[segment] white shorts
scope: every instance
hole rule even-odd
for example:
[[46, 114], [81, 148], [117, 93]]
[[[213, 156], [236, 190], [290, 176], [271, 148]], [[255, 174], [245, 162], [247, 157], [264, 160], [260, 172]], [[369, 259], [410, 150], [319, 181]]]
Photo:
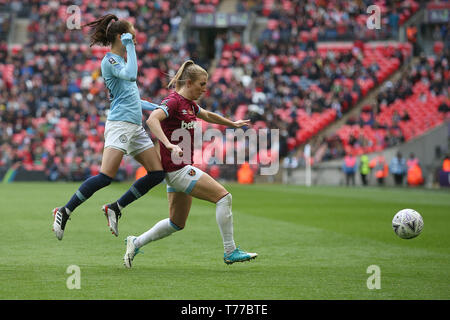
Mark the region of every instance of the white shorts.
[[195, 186], [195, 185], [200, 178], [204, 172], [196, 167], [190, 165], [186, 165], [186, 166], [176, 171], [166, 173], [167, 192], [183, 192], [187, 194], [190, 194]]
[[105, 141], [104, 148], [111, 147], [119, 150], [131, 156], [135, 156], [145, 150], [154, 146], [152, 141], [143, 127], [132, 123], [120, 121], [111, 121], [107, 120], [106, 122], [104, 135]]

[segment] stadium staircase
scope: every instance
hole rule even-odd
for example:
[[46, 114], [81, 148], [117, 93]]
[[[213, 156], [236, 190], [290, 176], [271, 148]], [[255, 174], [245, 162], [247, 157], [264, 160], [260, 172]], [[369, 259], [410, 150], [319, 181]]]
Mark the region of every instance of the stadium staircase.
[[[224, 13], [229, 14], [238, 12], [236, 10], [236, 9], [238, 1], [236, 0], [221, 0], [216, 10], [216, 12], [220, 13]], [[214, 74], [215, 71], [219, 62], [219, 59], [213, 59], [210, 61], [210, 65], [208, 71], [210, 75]]]
[[217, 10], [217, 12], [226, 13], [236, 13], [236, 6], [238, 2], [237, 0], [222, 0]]
[[27, 18], [14, 18], [13, 23], [13, 25], [10, 32], [9, 38], [9, 42], [11, 45], [15, 45], [24, 44], [27, 42], [28, 34], [28, 30], [27, 30], [29, 23], [29, 19]]

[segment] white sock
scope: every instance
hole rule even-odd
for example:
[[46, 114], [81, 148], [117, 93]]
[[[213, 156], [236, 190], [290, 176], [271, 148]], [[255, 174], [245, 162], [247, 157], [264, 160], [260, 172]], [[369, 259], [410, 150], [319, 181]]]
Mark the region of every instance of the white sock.
[[149, 243], [149, 242], [158, 240], [168, 236], [177, 231], [182, 230], [177, 227], [172, 223], [171, 223], [169, 218], [162, 220], [157, 223], [150, 229], [141, 235], [137, 237], [134, 241], [135, 245], [139, 248]]
[[226, 254], [228, 254], [236, 249], [236, 248], [233, 236], [233, 218], [231, 209], [232, 207], [232, 197], [230, 193], [219, 200], [216, 204], [216, 220], [220, 230], [223, 240], [224, 249]]

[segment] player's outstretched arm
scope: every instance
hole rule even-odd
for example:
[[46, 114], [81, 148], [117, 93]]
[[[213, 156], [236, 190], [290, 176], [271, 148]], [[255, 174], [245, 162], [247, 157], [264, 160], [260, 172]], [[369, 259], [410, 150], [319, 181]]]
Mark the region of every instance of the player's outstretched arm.
[[248, 125], [250, 125], [250, 120], [242, 120], [232, 121], [217, 114], [203, 109], [200, 109], [200, 110], [197, 115], [197, 117], [207, 122], [217, 124], [223, 125], [234, 128], [239, 128]]
[[141, 106], [143, 110], [152, 111], [153, 111], [160, 106], [159, 105], [152, 103], [148, 101], [144, 100], [141, 99]]

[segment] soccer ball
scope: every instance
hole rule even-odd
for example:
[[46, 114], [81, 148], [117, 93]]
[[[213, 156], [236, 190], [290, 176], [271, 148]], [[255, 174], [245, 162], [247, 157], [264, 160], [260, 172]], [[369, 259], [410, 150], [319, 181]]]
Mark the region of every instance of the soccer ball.
[[418, 236], [421, 232], [424, 224], [422, 216], [416, 211], [412, 209], [403, 209], [396, 213], [392, 221], [392, 226], [394, 231], [400, 238], [405, 239], [410, 239]]

